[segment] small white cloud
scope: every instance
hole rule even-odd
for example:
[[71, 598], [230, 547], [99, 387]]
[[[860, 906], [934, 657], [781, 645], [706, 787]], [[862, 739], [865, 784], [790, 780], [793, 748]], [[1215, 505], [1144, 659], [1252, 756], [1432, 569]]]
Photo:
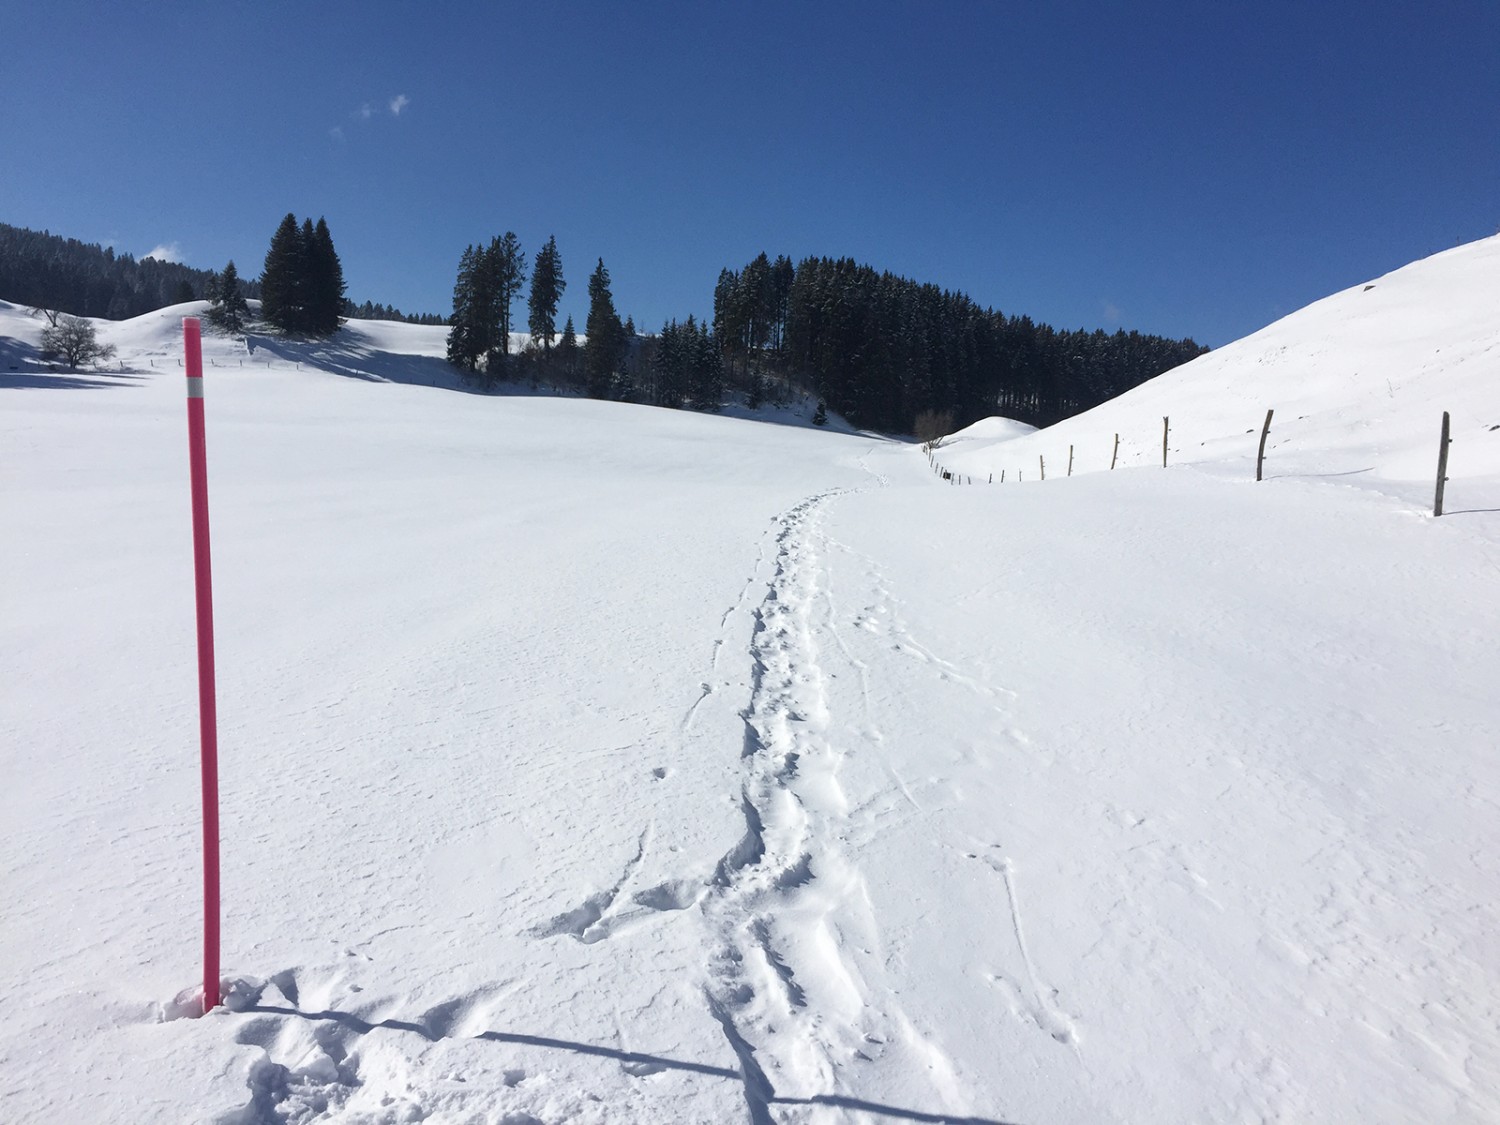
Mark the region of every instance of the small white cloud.
[[174, 242], [159, 244], [141, 257], [144, 258], [153, 258], [161, 262], [172, 263], [180, 263], [182, 259], [179, 243]]
[[400, 94], [389, 101], [389, 108], [392, 115], [399, 116], [405, 107], [410, 104], [410, 98], [404, 94]]
[[344, 131], [341, 126], [334, 126], [329, 131], [330, 136], [336, 143], [344, 143], [346, 139]]
[[368, 103], [364, 103], [355, 114], [356, 117], [363, 120], [367, 120], [371, 118], [373, 114], [373, 107]]
[[1123, 318], [1122, 310], [1112, 302], [1105, 300], [1103, 308], [1103, 317], [1106, 323], [1113, 324], [1118, 324], [1122, 322]]

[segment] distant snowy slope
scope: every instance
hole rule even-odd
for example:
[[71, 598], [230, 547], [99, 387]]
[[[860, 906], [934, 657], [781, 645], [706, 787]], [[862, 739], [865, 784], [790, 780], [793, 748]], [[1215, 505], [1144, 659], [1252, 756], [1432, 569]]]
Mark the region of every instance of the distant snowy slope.
[[1170, 459], [1243, 476], [1252, 472], [1260, 426], [1268, 407], [1275, 410], [1267, 456], [1267, 475], [1351, 474], [1389, 482], [1431, 482], [1434, 474], [1441, 411], [1453, 416], [1453, 475], [1456, 481], [1500, 474], [1500, 333], [1500, 236], [1441, 253], [1323, 299], [1243, 339], [1190, 362], [1083, 414], [1022, 439], [988, 443], [962, 442], [941, 458], [945, 466], [976, 477], [1003, 469], [1036, 480], [1039, 455], [1046, 458], [1049, 477], [1062, 475], [1071, 444], [1075, 452], [1074, 474], [1108, 470], [1115, 433], [1120, 434], [1120, 467], [1160, 465], [1163, 415], [1171, 418]]

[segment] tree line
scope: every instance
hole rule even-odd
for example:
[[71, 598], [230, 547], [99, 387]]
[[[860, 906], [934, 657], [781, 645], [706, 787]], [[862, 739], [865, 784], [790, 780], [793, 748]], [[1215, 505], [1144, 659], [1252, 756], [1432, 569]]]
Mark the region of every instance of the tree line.
[[701, 410], [719, 410], [730, 391], [752, 408], [811, 395], [820, 400], [819, 417], [834, 409], [858, 426], [890, 432], [913, 432], [919, 417], [962, 426], [996, 413], [1043, 426], [1096, 405], [1207, 351], [1191, 339], [1176, 340], [1129, 331], [1063, 330], [981, 306], [965, 294], [910, 280], [848, 259], [810, 257], [797, 264], [762, 253], [739, 270], [722, 269], [715, 286], [712, 323], [670, 320], [654, 335], [642, 337], [615, 312], [608, 271], [600, 259], [589, 281], [589, 311], [583, 347], [553, 347], [557, 301], [565, 286], [555, 239], [550, 238], [531, 265], [530, 344], [514, 356], [510, 349], [511, 307], [525, 287], [528, 262], [514, 231], [464, 250], [455, 287], [448, 356], [482, 389], [508, 378], [548, 381], [595, 397]]
[[[138, 261], [128, 253], [117, 253], [110, 247], [0, 223], [0, 298], [22, 305], [100, 319], [127, 319], [173, 304], [204, 298], [216, 273], [147, 257]], [[252, 298], [261, 296], [257, 282], [245, 283], [245, 294]]]
[[[224, 271], [200, 269], [147, 257], [139, 260], [108, 247], [0, 223], [0, 298], [20, 305], [97, 319], [124, 320], [167, 306], [197, 300], [217, 301], [224, 284]], [[291, 266], [292, 281], [283, 308], [297, 310], [279, 318], [288, 331], [311, 332], [327, 329], [332, 288], [338, 288], [338, 316], [440, 325], [447, 319], [437, 314], [404, 314], [392, 306], [366, 301], [356, 306], [345, 298], [340, 265], [336, 284], [326, 270], [337, 258], [323, 220], [324, 235], [319, 235], [318, 224], [299, 224], [294, 242], [283, 222], [273, 236], [271, 253], [281, 266]], [[243, 278], [232, 272], [240, 298], [263, 299], [262, 278]], [[325, 294], [304, 311], [300, 290], [322, 288]], [[321, 256], [322, 268], [310, 265]]]
[[[1063, 330], [981, 306], [964, 294], [876, 270], [847, 258], [808, 257], [799, 263], [762, 253], [739, 270], [722, 269], [714, 289], [712, 322], [669, 320], [657, 334], [642, 336], [615, 309], [609, 272], [600, 258], [588, 281], [589, 309], [581, 343], [570, 318], [557, 330], [558, 305], [567, 285], [555, 237], [528, 259], [514, 231], [468, 247], [460, 258], [451, 317], [405, 316], [385, 305], [351, 306], [328, 223], [286, 215], [273, 236], [260, 280], [241, 281], [232, 261], [221, 274], [114, 252], [107, 248], [0, 224], [0, 298], [89, 317], [124, 318], [190, 299], [210, 299], [209, 320], [228, 332], [242, 332], [249, 315], [243, 298], [260, 298], [265, 322], [291, 334], [327, 335], [350, 314], [450, 326], [447, 355], [473, 385], [486, 389], [507, 378], [574, 389], [589, 396], [703, 410], [719, 410], [726, 393], [738, 393], [751, 408], [810, 394], [860, 427], [910, 433], [918, 416], [952, 416], [959, 427], [996, 412], [1042, 426], [1089, 408], [1207, 351], [1191, 339], [1173, 340], [1131, 331]], [[527, 347], [512, 355], [513, 311], [529, 279]]]
[[[570, 387], [594, 397], [638, 401], [634, 378], [639, 369], [639, 340], [632, 322], [622, 322], [614, 305], [609, 272], [600, 258], [588, 281], [589, 309], [581, 347], [570, 315], [559, 334], [556, 322], [559, 303], [567, 284], [555, 238], [551, 236], [530, 261], [515, 233], [509, 230], [485, 243], [470, 245], [461, 254], [454, 288], [446, 355], [470, 384], [487, 390], [510, 378]], [[517, 353], [511, 353], [514, 306], [529, 278], [527, 313], [528, 344]]]
[[740, 271], [722, 271], [715, 292], [714, 331], [731, 362], [747, 372], [752, 393], [760, 371], [804, 381], [832, 408], [860, 427], [910, 433], [918, 414], [952, 412], [959, 427], [996, 412], [1041, 426], [1090, 408], [1207, 351], [1195, 342], [1117, 331], [1062, 330], [980, 306], [965, 294], [914, 281], [846, 259], [808, 258], [794, 267], [785, 257], [772, 262], [764, 252]]

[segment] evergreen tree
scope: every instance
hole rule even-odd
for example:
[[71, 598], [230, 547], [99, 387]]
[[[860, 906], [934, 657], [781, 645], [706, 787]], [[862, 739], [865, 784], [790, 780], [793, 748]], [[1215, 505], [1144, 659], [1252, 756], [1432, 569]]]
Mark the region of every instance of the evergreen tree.
[[570, 377], [576, 375], [579, 356], [579, 348], [575, 331], [571, 316], [567, 316], [558, 347], [558, 358], [566, 375]]
[[588, 284], [590, 307], [586, 323], [586, 337], [584, 356], [588, 395], [597, 398], [607, 398], [616, 372], [624, 355], [625, 343], [623, 327], [615, 309], [610, 288], [610, 276], [600, 257]]
[[190, 302], [197, 299], [191, 283], [188, 280], [184, 279], [178, 282], [177, 287], [173, 296], [173, 303], [178, 304]]
[[267, 323], [284, 331], [297, 331], [302, 327], [304, 312], [302, 302], [305, 259], [304, 244], [295, 215], [288, 213], [278, 227], [272, 239], [265, 261], [261, 281], [262, 316]]
[[488, 353], [490, 360], [489, 377], [494, 381], [502, 376], [505, 359], [509, 353], [509, 338], [512, 322], [511, 308], [526, 279], [525, 257], [516, 235], [511, 231], [493, 240], [485, 254], [484, 267], [486, 281], [483, 288], [488, 299], [491, 332]]
[[828, 421], [827, 409], [825, 401], [819, 400], [816, 410], [812, 419], [813, 424], [817, 426], [825, 426]]
[[795, 279], [795, 267], [789, 258], [784, 255], [777, 257], [771, 268], [770, 281], [771, 306], [770, 311], [770, 346], [779, 354], [783, 353], [786, 325], [790, 304], [791, 289]]
[[226, 265], [222, 274], [216, 278], [213, 288], [213, 302], [206, 316], [211, 324], [228, 333], [237, 335], [243, 333], [249, 311], [233, 260]]
[[762, 252], [745, 269], [740, 277], [736, 298], [739, 305], [739, 320], [743, 325], [743, 336], [740, 343], [748, 355], [765, 347], [769, 341], [773, 316], [774, 296], [771, 263], [766, 253]]
[[306, 247], [308, 265], [306, 330], [316, 335], [331, 335], [338, 330], [344, 308], [346, 288], [341, 265], [325, 220], [321, 216], [311, 233], [311, 238]]
[[480, 287], [481, 279], [480, 259], [482, 252], [470, 244], [462, 254], [453, 295], [453, 309], [447, 341], [447, 358], [450, 363], [471, 374], [477, 370], [479, 358], [484, 354], [487, 344], [484, 334]]
[[297, 275], [297, 290], [300, 313], [296, 330], [302, 332], [311, 332], [314, 321], [314, 305], [316, 297], [314, 282], [314, 249], [315, 235], [314, 226], [310, 217], [304, 219], [300, 231], [301, 248], [300, 265]]
[[544, 351], [550, 352], [556, 332], [555, 317], [560, 298], [566, 287], [561, 268], [560, 258], [554, 237], [549, 237], [548, 241], [537, 253], [532, 271], [530, 295], [528, 301], [528, 328], [534, 341], [540, 339]]
[[752, 373], [747, 391], [746, 405], [751, 410], [758, 410], [765, 403], [767, 387], [766, 381], [761, 372], [757, 371]]
[[664, 324], [655, 344], [655, 348], [651, 358], [652, 386], [649, 400], [655, 405], [674, 408], [680, 407], [686, 392], [685, 357], [682, 345], [682, 332], [675, 320]]
[[688, 372], [688, 402], [693, 409], [710, 412], [721, 410], [725, 386], [722, 354], [707, 325], [696, 325], [689, 316], [686, 344], [689, 353]]

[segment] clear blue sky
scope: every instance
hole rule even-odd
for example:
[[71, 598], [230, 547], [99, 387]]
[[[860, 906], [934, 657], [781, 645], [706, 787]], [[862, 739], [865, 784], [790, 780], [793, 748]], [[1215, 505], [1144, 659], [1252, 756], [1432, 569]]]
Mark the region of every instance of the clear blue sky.
[[562, 309], [582, 325], [587, 275], [598, 256], [610, 267], [618, 310], [649, 330], [668, 317], [708, 313], [719, 268], [769, 254], [849, 256], [1062, 327], [1127, 327], [1221, 345], [1319, 297], [1432, 252], [1500, 231], [1500, 5], [1491, 0], [1223, 3], [1134, 2], [710, 3], [152, 3], [0, 2], [6, 45], [0, 136], [0, 221], [110, 244], [139, 256], [164, 245], [190, 265], [258, 275], [271, 234], [284, 213], [328, 218], [353, 299], [392, 302], [407, 311], [449, 312], [454, 271], [464, 246], [513, 229], [529, 253], [555, 234], [569, 284]]

